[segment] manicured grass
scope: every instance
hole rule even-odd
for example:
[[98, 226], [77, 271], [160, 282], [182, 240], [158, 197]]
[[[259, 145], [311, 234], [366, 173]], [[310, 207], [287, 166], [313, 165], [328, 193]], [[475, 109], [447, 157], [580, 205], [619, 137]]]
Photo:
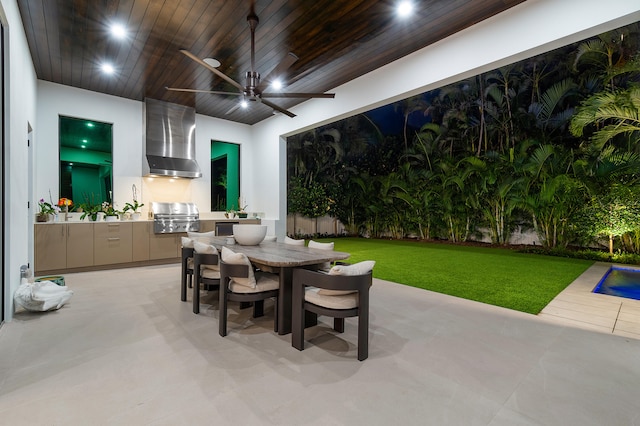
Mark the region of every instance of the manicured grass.
[[411, 286], [533, 314], [537, 314], [562, 290], [593, 264], [594, 261], [521, 253], [506, 249], [464, 246], [413, 241], [375, 240], [359, 238], [338, 238], [322, 240], [335, 242], [335, 250], [348, 252], [352, 255], [348, 261], [352, 263], [364, 260], [375, 260], [374, 277]]

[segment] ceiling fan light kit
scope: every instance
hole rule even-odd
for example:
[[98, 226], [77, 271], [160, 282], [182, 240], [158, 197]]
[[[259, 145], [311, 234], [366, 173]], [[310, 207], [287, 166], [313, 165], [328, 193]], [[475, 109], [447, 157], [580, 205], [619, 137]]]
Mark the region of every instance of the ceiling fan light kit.
[[251, 70], [246, 72], [244, 85], [237, 82], [219, 70], [220, 62], [212, 58], [201, 59], [184, 48], [179, 51], [195, 62], [204, 67], [236, 88], [239, 92], [231, 92], [181, 88], [166, 87], [167, 90], [174, 91], [210, 94], [228, 96], [242, 96], [241, 102], [227, 111], [227, 115], [232, 113], [241, 107], [246, 108], [250, 102], [259, 102], [281, 113], [293, 118], [295, 114], [271, 102], [264, 98], [335, 98], [335, 93], [264, 93], [271, 82], [278, 82], [282, 84], [279, 77], [298, 60], [297, 56], [290, 51], [285, 57], [262, 81], [260, 74], [255, 69], [255, 31], [259, 21], [258, 17], [255, 13], [252, 6], [247, 21], [251, 31]]

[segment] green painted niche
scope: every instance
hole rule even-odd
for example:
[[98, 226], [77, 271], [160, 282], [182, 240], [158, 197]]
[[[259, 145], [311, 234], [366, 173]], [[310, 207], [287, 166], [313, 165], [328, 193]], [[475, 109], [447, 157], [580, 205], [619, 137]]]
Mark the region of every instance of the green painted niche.
[[217, 141], [211, 141], [211, 211], [226, 211], [232, 209], [238, 210], [238, 199], [240, 195], [240, 148], [239, 144]]
[[111, 202], [113, 198], [112, 189], [112, 124], [77, 118], [63, 116], [59, 116], [59, 160], [60, 186], [59, 191], [60, 197], [71, 199], [76, 207], [84, 203], [99, 204], [105, 201]]

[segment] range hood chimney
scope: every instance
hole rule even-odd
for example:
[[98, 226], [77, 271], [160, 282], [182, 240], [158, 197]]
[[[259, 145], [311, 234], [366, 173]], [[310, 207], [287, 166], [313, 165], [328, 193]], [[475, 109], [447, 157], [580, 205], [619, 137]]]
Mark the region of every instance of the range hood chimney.
[[195, 109], [180, 105], [147, 98], [144, 104], [144, 119], [145, 139], [143, 147], [143, 176], [160, 176], [194, 178], [202, 177], [201, 171], [195, 159]]

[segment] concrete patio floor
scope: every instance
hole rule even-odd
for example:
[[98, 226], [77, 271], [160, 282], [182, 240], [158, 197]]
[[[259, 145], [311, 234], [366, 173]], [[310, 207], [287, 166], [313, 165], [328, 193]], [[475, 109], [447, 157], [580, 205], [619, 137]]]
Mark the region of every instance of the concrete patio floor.
[[551, 318], [551, 314], [535, 316], [375, 279], [371, 292], [370, 357], [362, 363], [356, 360], [356, 324], [348, 319], [345, 334], [337, 335], [331, 331], [329, 318], [307, 331], [305, 351], [292, 349], [289, 336], [279, 336], [272, 331], [273, 304], [267, 304], [264, 318], [252, 321], [249, 310], [240, 310], [232, 303], [229, 315], [229, 336], [218, 336], [217, 292], [203, 293], [200, 316], [191, 313], [191, 303], [179, 301], [179, 266], [162, 266], [71, 274], [66, 274], [66, 283], [75, 293], [69, 304], [58, 311], [41, 314], [21, 312], [0, 330], [0, 423], [16, 425], [128, 425], [133, 424], [184, 425], [390, 425], [636, 425], [640, 423], [640, 340], [630, 337]]

